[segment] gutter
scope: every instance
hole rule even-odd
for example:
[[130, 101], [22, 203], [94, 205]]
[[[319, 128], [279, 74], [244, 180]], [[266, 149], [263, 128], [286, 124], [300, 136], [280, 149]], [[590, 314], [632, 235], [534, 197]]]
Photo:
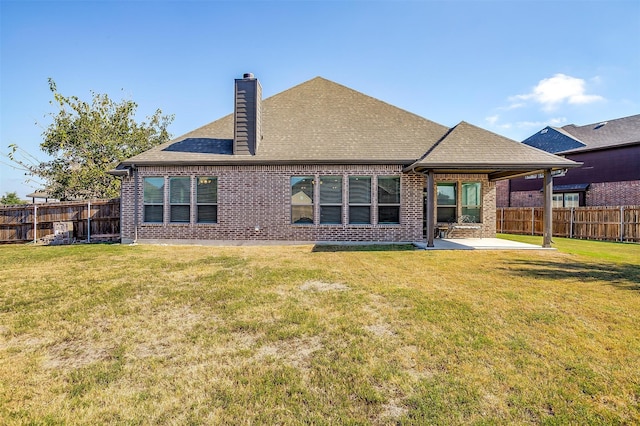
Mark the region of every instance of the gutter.
[[[285, 160], [258, 160], [252, 161], [240, 160], [236, 161], [226, 160], [200, 160], [202, 161], [192, 160], [164, 161], [159, 160], [155, 161], [150, 161], [138, 162], [136, 166], [161, 166], [165, 167], [170, 166], [254, 166], [277, 165], [371, 165], [398, 165], [402, 166], [415, 163], [415, 159], [385, 160], [370, 160], [355, 159], [351, 160], [299, 160], [295, 161]], [[121, 163], [122, 166], [129, 167], [133, 166], [133, 163]]]

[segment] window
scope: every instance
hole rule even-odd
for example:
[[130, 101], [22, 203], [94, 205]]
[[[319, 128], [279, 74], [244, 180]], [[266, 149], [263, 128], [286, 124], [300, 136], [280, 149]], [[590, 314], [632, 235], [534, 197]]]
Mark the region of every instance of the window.
[[468, 222], [479, 223], [481, 222], [481, 202], [482, 198], [481, 189], [481, 184], [477, 181], [472, 183], [462, 183], [461, 187], [462, 203], [462, 215], [467, 216]]
[[378, 179], [378, 223], [385, 224], [398, 224], [400, 220], [400, 176], [380, 176]]
[[186, 223], [190, 222], [190, 199], [191, 191], [190, 184], [191, 180], [190, 177], [173, 177], [169, 179], [170, 192], [169, 196], [170, 210], [170, 222]]
[[290, 181], [291, 187], [291, 223], [296, 224], [313, 224], [314, 220], [313, 220], [314, 178], [307, 176], [305, 177], [292, 177]]
[[564, 207], [579, 207], [579, 193], [564, 193]]
[[562, 208], [563, 206], [563, 194], [553, 194], [552, 197], [552, 207], [557, 208]]
[[371, 177], [363, 176], [349, 176], [349, 224], [371, 224]]
[[324, 176], [319, 179], [320, 187], [320, 224], [342, 224], [342, 176]]
[[439, 183], [437, 186], [437, 222], [446, 223], [456, 222], [457, 218], [457, 208], [456, 183]]
[[572, 207], [579, 207], [579, 203], [580, 199], [579, 193], [558, 193], [552, 195], [552, 206], [560, 208], [565, 207], [569, 208]]
[[145, 177], [143, 184], [143, 192], [144, 216], [143, 221], [149, 223], [163, 223], [164, 191], [164, 177]]
[[217, 223], [217, 178], [213, 177], [198, 177], [196, 191], [197, 217], [196, 219], [197, 223]]

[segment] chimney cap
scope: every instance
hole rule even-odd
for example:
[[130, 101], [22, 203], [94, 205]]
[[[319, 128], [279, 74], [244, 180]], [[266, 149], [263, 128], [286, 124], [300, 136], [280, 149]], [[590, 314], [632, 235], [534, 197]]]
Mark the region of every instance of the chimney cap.
[[255, 78], [253, 73], [244, 73], [243, 75], [243, 79], [253, 79]]

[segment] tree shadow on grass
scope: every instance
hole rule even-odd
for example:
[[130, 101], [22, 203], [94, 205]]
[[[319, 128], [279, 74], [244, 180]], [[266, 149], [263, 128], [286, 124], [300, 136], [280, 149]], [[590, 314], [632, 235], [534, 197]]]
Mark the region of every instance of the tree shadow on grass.
[[615, 287], [626, 290], [631, 290], [640, 291], [640, 266], [633, 264], [624, 263], [620, 264], [598, 264], [574, 262], [548, 261], [521, 259], [511, 263], [522, 267], [510, 268], [509, 270], [529, 277], [548, 279], [573, 279], [577, 278], [584, 282], [599, 281], [603, 281]]

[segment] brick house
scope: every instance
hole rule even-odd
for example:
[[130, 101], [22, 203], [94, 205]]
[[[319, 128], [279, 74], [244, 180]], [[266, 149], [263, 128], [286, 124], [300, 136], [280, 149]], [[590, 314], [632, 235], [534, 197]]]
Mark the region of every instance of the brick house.
[[[553, 207], [640, 205], [640, 114], [622, 118], [580, 126], [571, 124], [560, 128], [546, 127], [523, 141], [524, 144], [582, 163], [582, 167], [559, 173], [554, 179]], [[541, 175], [535, 174], [526, 177], [498, 183], [498, 207], [540, 207], [543, 202]]]
[[110, 173], [121, 178], [121, 238], [122, 242], [172, 240], [265, 240], [313, 242], [320, 241], [373, 241], [406, 242], [427, 240], [431, 244], [440, 227], [464, 218], [475, 226], [457, 230], [459, 235], [495, 236], [496, 181], [525, 173], [556, 170], [578, 165], [569, 160], [529, 147], [463, 122], [448, 128], [323, 78], [317, 77], [262, 101], [260, 82], [249, 73], [235, 81], [234, 113], [122, 162]]

